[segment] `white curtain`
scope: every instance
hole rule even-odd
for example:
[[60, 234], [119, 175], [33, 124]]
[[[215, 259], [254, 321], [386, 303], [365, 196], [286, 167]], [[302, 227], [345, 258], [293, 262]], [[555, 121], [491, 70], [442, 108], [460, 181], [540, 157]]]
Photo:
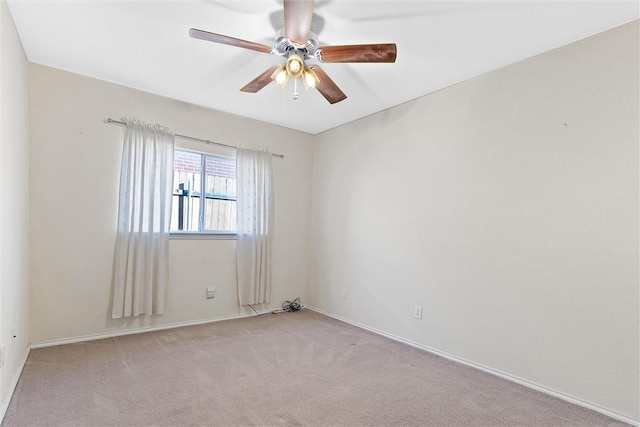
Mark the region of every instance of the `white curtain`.
[[270, 302], [271, 296], [271, 250], [273, 230], [273, 199], [272, 156], [270, 152], [243, 148], [238, 148], [236, 161], [237, 183], [237, 274], [239, 299], [240, 305], [246, 305]]
[[174, 145], [174, 136], [169, 130], [158, 125], [151, 125], [127, 118], [121, 167], [118, 221], [114, 273], [112, 318], [117, 318], [147, 314], [162, 314], [165, 303], [165, 292], [168, 279], [168, 238], [171, 210]]

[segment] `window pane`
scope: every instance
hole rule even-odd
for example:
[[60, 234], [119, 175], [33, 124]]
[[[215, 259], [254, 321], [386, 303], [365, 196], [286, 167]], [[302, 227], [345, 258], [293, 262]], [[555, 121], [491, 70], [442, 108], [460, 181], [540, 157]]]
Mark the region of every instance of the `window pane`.
[[202, 155], [201, 154], [184, 151], [176, 150], [174, 154], [174, 186], [171, 225], [170, 230], [195, 231], [199, 231], [200, 203]]
[[205, 205], [204, 228], [207, 230], [236, 231], [236, 196], [235, 159], [229, 157], [214, 155], [205, 155], [205, 195], [206, 193]]
[[170, 231], [199, 231], [200, 200], [200, 196], [183, 197], [183, 221], [182, 228], [179, 228], [179, 218], [180, 196], [173, 195], [173, 199], [171, 223]]
[[205, 204], [205, 229], [209, 230], [232, 231], [236, 231], [236, 202], [228, 200], [206, 199]]

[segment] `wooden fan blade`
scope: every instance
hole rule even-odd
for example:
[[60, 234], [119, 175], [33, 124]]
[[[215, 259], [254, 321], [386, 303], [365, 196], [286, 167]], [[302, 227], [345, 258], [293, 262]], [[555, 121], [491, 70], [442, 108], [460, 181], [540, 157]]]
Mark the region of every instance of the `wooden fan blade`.
[[277, 66], [272, 66], [242, 88], [240, 90], [244, 92], [251, 93], [255, 93], [257, 92], [267, 85], [272, 81], [271, 76], [276, 71]]
[[321, 68], [317, 66], [309, 67], [315, 72], [319, 80], [318, 84], [316, 85], [316, 89], [321, 93], [330, 104], [334, 104], [343, 100], [347, 98], [347, 97], [341, 90], [329, 77]]
[[396, 43], [389, 43], [387, 44], [346, 45], [338, 46], [324, 46], [319, 48], [316, 54], [321, 61], [331, 63], [345, 63], [368, 62], [391, 63], [395, 62], [397, 53]]
[[314, 0], [284, 0], [284, 18], [285, 36], [292, 42], [302, 46], [307, 43], [312, 20], [314, 3]]
[[190, 37], [199, 39], [243, 48], [265, 53], [270, 53], [273, 49], [270, 47], [265, 45], [231, 37], [219, 34], [209, 32], [197, 29], [191, 28], [189, 32]]

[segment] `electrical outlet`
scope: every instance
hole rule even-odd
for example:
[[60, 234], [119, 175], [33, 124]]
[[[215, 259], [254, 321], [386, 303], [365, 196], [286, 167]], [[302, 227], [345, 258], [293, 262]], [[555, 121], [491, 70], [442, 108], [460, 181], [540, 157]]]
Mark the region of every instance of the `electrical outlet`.
[[414, 318], [418, 319], [422, 319], [423, 310], [423, 306], [418, 306], [417, 304], [414, 309]]
[[346, 299], [347, 297], [347, 288], [343, 288], [342, 294], [342, 298]]
[[207, 288], [206, 295], [207, 299], [211, 299], [215, 298], [215, 289], [216, 288], [211, 287]]

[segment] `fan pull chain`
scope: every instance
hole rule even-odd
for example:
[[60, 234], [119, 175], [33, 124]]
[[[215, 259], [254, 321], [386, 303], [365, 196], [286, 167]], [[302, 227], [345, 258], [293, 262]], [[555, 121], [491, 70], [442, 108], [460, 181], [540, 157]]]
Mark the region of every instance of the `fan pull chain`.
[[297, 100], [299, 97], [299, 93], [297, 89], [297, 85], [298, 79], [294, 79], [294, 85], [293, 100]]

